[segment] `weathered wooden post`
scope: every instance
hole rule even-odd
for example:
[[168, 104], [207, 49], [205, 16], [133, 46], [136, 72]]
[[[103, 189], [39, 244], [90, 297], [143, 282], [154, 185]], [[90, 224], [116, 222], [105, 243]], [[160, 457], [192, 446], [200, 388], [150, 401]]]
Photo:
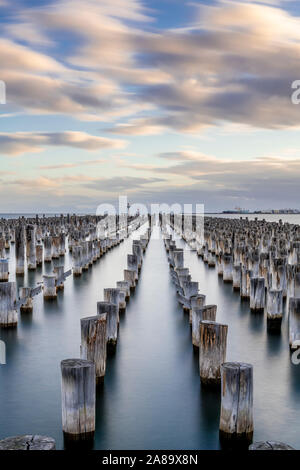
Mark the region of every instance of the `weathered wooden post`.
[[201, 321], [206, 320], [216, 322], [216, 317], [217, 305], [204, 305], [201, 307], [197, 307], [192, 309], [192, 343], [194, 347], [199, 348], [200, 344], [200, 325]]
[[15, 247], [16, 267], [16, 275], [24, 275], [25, 269], [25, 229], [23, 225], [20, 225], [16, 227], [15, 234]]
[[5, 242], [4, 238], [3, 238], [0, 233], [0, 256], [3, 260], [6, 256], [5, 247]]
[[274, 289], [278, 290], [282, 290], [283, 294], [283, 298], [287, 296], [287, 272], [285, 260], [279, 259], [274, 261], [276, 261], [276, 270], [274, 274], [273, 283], [273, 285]]
[[28, 270], [35, 270], [37, 265], [36, 260], [36, 227], [33, 225], [28, 225], [26, 229], [27, 249], [27, 262]]
[[206, 300], [206, 296], [202, 294], [196, 294], [198, 295], [191, 296], [190, 299], [190, 307], [189, 318], [189, 322], [192, 326], [192, 313], [194, 309], [202, 308], [205, 304]]
[[52, 258], [52, 237], [50, 236], [46, 236], [44, 239], [44, 261], [47, 262], [51, 262]]
[[184, 266], [184, 254], [183, 250], [181, 250], [177, 249], [173, 251], [173, 255], [174, 263], [175, 268], [183, 268]]
[[217, 270], [218, 276], [223, 276], [223, 255], [221, 251], [217, 256], [216, 258], [217, 262]]
[[62, 381], [61, 385], [62, 397], [62, 425], [64, 434], [67, 440], [88, 440], [93, 438], [95, 429], [95, 373], [95, 364], [91, 361], [80, 359], [66, 359], [61, 362], [61, 371]]
[[294, 297], [300, 297], [300, 272], [296, 272], [294, 276]]
[[63, 277], [64, 273], [64, 267], [63, 265], [61, 266], [56, 266], [53, 268], [53, 272], [55, 276], [56, 284], [56, 290], [63, 290], [64, 288], [64, 281]]
[[96, 382], [98, 383], [103, 382], [106, 370], [106, 362], [107, 340], [106, 334], [107, 314], [106, 313], [99, 315], [80, 319], [81, 325], [81, 341], [80, 354], [82, 359], [90, 360], [95, 363]]
[[83, 241], [82, 244], [82, 269], [83, 271], [87, 271], [89, 268], [88, 251], [88, 246], [87, 241]]
[[19, 297], [20, 299], [27, 298], [26, 302], [25, 304], [20, 306], [20, 311], [23, 313], [31, 313], [33, 310], [33, 300], [30, 294], [31, 294], [31, 288], [29, 287], [20, 287], [19, 290]]
[[23, 451], [32, 450], [41, 450], [39, 451], [56, 450], [55, 440], [51, 437], [38, 435], [22, 435], [20, 436], [15, 436], [6, 438], [0, 441], [0, 450], [10, 451], [19, 450]]
[[88, 260], [89, 266], [92, 266], [93, 262], [93, 243], [90, 239], [89, 241], [87, 241], [88, 256]]
[[73, 268], [73, 272], [74, 276], [80, 276], [82, 273], [82, 246], [78, 245], [74, 245], [72, 249]]
[[127, 292], [122, 288], [118, 288], [119, 292], [119, 314], [125, 313], [126, 309], [126, 298]]
[[233, 273], [233, 290], [240, 290], [241, 270], [241, 265], [239, 264], [240, 265], [235, 265], [233, 266], [233, 270], [232, 275]]
[[203, 255], [203, 259], [204, 263], [208, 263], [209, 254], [208, 250], [208, 246], [207, 243], [205, 243], [204, 248]]
[[18, 318], [16, 307], [16, 282], [6, 282], [4, 283], [0, 283], [0, 327], [6, 328], [7, 327], [13, 327], [17, 326]]
[[138, 281], [138, 260], [136, 255], [127, 254], [127, 266], [128, 270], [132, 270], [135, 271], [135, 283], [139, 282]]
[[228, 362], [221, 365], [221, 403], [220, 426], [220, 436], [221, 440], [239, 440], [252, 441], [253, 435], [253, 368], [251, 364], [235, 362]]
[[101, 239], [100, 241], [101, 255], [101, 256], [105, 254], [106, 250], [106, 241], [105, 239]]
[[93, 263], [95, 263], [97, 261], [98, 257], [98, 246], [96, 241], [92, 241], [92, 249], [93, 259]]
[[277, 441], [257, 441], [250, 445], [248, 450], [252, 451], [269, 450], [267, 451], [277, 450], [281, 451], [282, 450], [295, 450], [295, 449], [287, 444]]
[[289, 344], [291, 349], [297, 349], [298, 347], [298, 343], [300, 340], [300, 297], [291, 297], [289, 300]]
[[[184, 296], [187, 301], [187, 305], [183, 304], [183, 309], [186, 313], [190, 314], [191, 304], [190, 300], [192, 296], [197, 296], [198, 294], [199, 286], [198, 282], [192, 281], [183, 281], [182, 285], [184, 293]], [[190, 319], [190, 324], [191, 322], [191, 317]]]
[[200, 323], [200, 341], [199, 360], [200, 378], [202, 383], [209, 385], [220, 385], [221, 381], [221, 377], [220, 366], [225, 362], [226, 358], [227, 336], [228, 326], [223, 324], [217, 323], [213, 321], [202, 320]]
[[131, 269], [125, 269], [124, 272], [124, 280], [128, 282], [129, 282], [131, 291], [134, 291], [136, 286], [136, 271]]
[[250, 296], [250, 281], [252, 272], [243, 266], [241, 270], [241, 274], [240, 291], [240, 297], [243, 299], [248, 299]]
[[224, 254], [223, 259], [223, 281], [228, 283], [233, 281], [233, 262], [232, 255], [226, 254]]
[[130, 297], [130, 283], [127, 281], [117, 281], [116, 286], [121, 290], [125, 292], [125, 301], [128, 301]]
[[216, 263], [216, 261], [215, 254], [211, 252], [209, 252], [208, 259], [208, 267], [215, 267]]
[[137, 258], [138, 270], [140, 271], [142, 263], [143, 257], [143, 252], [141, 242], [138, 240], [133, 240], [132, 248], [133, 256], [134, 254]]
[[9, 278], [9, 266], [8, 259], [0, 259], [0, 282], [8, 282]]
[[43, 275], [43, 293], [44, 299], [53, 299], [57, 298], [56, 283], [56, 275], [52, 274], [54, 275]]
[[54, 235], [56, 236], [52, 236], [52, 258], [54, 259], [58, 259], [60, 255], [60, 236]]
[[66, 251], [66, 234], [63, 232], [61, 232], [59, 236], [59, 256], [64, 256]]
[[293, 297], [294, 297], [294, 282], [295, 266], [287, 264], [287, 296], [288, 298]]
[[118, 309], [116, 305], [112, 303], [104, 301], [99, 301], [101, 302], [97, 302], [97, 314], [100, 315], [105, 313], [107, 314], [106, 323], [106, 330], [107, 344], [110, 349], [115, 349], [117, 344], [118, 334]]
[[267, 294], [267, 322], [268, 328], [273, 329], [280, 329], [282, 320], [283, 312], [283, 294], [282, 290], [270, 289]]
[[10, 232], [10, 240], [11, 244], [14, 244], [15, 242], [15, 230], [13, 227]]
[[256, 277], [250, 279], [250, 307], [251, 311], [256, 312], [262, 312], [264, 311], [265, 303], [265, 279], [262, 277]]
[[[104, 301], [109, 302], [117, 306], [118, 314], [118, 324], [119, 322], [120, 304], [120, 300], [122, 292], [117, 288], [105, 288], [104, 291]], [[124, 298], [125, 300], [125, 295]]]

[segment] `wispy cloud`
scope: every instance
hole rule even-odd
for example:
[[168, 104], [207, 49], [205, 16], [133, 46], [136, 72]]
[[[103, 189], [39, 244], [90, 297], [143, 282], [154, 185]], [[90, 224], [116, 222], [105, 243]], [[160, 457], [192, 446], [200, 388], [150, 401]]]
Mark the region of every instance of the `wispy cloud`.
[[124, 177], [100, 178], [85, 184], [85, 186], [91, 189], [96, 190], [103, 192], [122, 193], [135, 191], [143, 186], [155, 183], [160, 183], [165, 181], [164, 179], [155, 177], [149, 178], [135, 177], [128, 176]]
[[66, 163], [54, 165], [42, 165], [38, 167], [39, 169], [46, 170], [66, 169], [69, 168], [75, 168], [83, 166], [92, 166], [102, 164], [106, 162], [106, 160], [104, 159], [97, 159], [95, 160], [91, 160], [81, 161], [74, 163]]
[[[42, 8], [23, 10], [4, 30], [5, 37], [0, 42], [3, 79], [7, 82], [11, 102], [32, 112], [45, 113], [66, 113], [78, 118], [112, 121], [116, 118], [124, 119], [112, 130], [117, 133], [129, 135], [149, 135], [172, 129], [178, 132], [198, 132], [210, 126], [217, 126], [222, 122], [237, 123], [263, 128], [287, 128], [300, 124], [300, 117], [297, 107], [290, 105], [290, 84], [298, 76], [300, 44], [300, 18], [292, 15], [283, 9], [264, 2], [217, 1], [214, 6], [202, 5], [189, 5], [195, 12], [193, 21], [185, 28], [161, 29], [153, 28], [153, 12], [148, 11], [139, 0], [120, 0], [116, 2], [87, 0], [61, 0]], [[47, 48], [47, 40], [57, 43], [57, 31], [75, 35], [77, 39], [62, 60], [52, 57], [51, 49], [43, 54], [33, 49], [41, 43]], [[15, 41], [22, 37], [28, 46], [22, 46]], [[143, 110], [144, 117], [137, 116]]]
[[[273, 155], [267, 157], [244, 159], [248, 145], [254, 141], [258, 131], [269, 129], [284, 133], [300, 127], [300, 108], [291, 104], [291, 83], [299, 77], [300, 35], [300, 17], [287, 9], [288, 2], [272, 0], [261, 1], [217, 0], [213, 3], [187, 2], [185, 8], [190, 9], [189, 22], [177, 17], [177, 25], [169, 29], [155, 21], [157, 12], [146, 8], [142, 0], [54, 0], [42, 7], [10, 6], [6, 0], [0, 0], [0, 5], [9, 8], [9, 20], [1, 27], [0, 50], [0, 79], [7, 83], [7, 105], [1, 108], [0, 153], [11, 157], [67, 147], [76, 150], [76, 160], [70, 153], [58, 162], [46, 154], [42, 165], [38, 166], [34, 158], [21, 176], [22, 160], [3, 160], [10, 170], [10, 164], [17, 173], [13, 180], [8, 172], [1, 174], [5, 191], [0, 192], [3, 202], [13, 198], [18, 204], [30, 200], [30, 192], [43, 200], [60, 205], [59, 198], [64, 197], [78, 207], [95, 202], [97, 198], [110, 198], [126, 190], [134, 197], [153, 199], [181, 198], [186, 201], [192, 198], [223, 206], [240, 199], [254, 205], [271, 199], [289, 203], [298, 193], [297, 185], [300, 175], [298, 154], [281, 153], [277, 158], [275, 142]], [[102, 150], [121, 149], [127, 146], [133, 157], [102, 160]], [[237, 158], [217, 158], [224, 142], [229, 142], [226, 155], [233, 149]], [[54, 177], [45, 173], [49, 170], [64, 170], [64, 177]], [[94, 161], [85, 159], [85, 152], [101, 152]], [[94, 172], [101, 171], [105, 161], [107, 173], [99, 178]], [[178, 151], [191, 142], [196, 147], [192, 150]], [[209, 133], [210, 140], [193, 139]], [[289, 148], [298, 147], [294, 139]], [[222, 137], [222, 143], [215, 137], [215, 133]], [[164, 152], [157, 156], [160, 147]]]

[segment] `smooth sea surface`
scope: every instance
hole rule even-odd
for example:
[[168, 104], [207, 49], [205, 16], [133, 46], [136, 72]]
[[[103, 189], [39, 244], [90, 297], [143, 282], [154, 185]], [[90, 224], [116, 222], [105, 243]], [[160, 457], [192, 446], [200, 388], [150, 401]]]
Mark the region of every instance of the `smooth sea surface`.
[[[97, 390], [97, 424], [94, 449], [220, 449], [218, 430], [219, 426], [220, 397], [217, 391], [208, 390], [200, 386], [197, 355], [193, 352], [190, 329], [187, 317], [177, 303], [175, 289], [172, 283], [164, 245], [156, 227], [146, 251], [138, 285], [128, 304], [126, 313], [121, 317], [117, 352], [108, 358], [105, 384]], [[96, 302], [103, 299], [103, 288], [115, 286], [116, 281], [122, 280], [127, 257], [131, 251], [132, 239], [127, 240], [107, 253], [79, 278], [68, 277], [64, 291], [59, 292], [57, 301], [44, 301], [41, 295], [35, 297], [33, 314], [20, 314], [18, 328], [11, 330], [0, 329], [0, 338], [7, 344], [7, 365], [0, 365], [0, 438], [21, 434], [40, 434], [52, 436], [56, 439], [58, 449], [63, 448], [63, 437], [61, 429], [60, 360], [79, 356], [80, 340], [80, 318], [96, 314]], [[300, 449], [300, 367], [291, 363], [288, 342], [288, 327], [286, 314], [283, 321], [281, 334], [274, 335], [267, 332], [265, 315], [250, 314], [249, 302], [241, 302], [239, 294], [232, 291], [232, 285], [224, 283], [217, 275], [216, 269], [207, 267], [196, 253], [187, 249], [185, 253], [185, 265], [190, 268], [192, 279], [199, 282], [200, 292], [207, 296], [206, 302], [217, 304], [217, 321], [229, 324], [227, 360], [249, 362], [254, 366], [254, 440], [280, 440]], [[50, 272], [54, 266], [46, 264], [35, 272], [27, 273], [24, 279], [17, 278], [18, 285], [35, 286], [42, 276], [42, 272]], [[14, 280], [14, 247], [11, 248], [10, 257], [10, 279]], [[63, 260], [67, 270], [71, 265], [71, 257], [67, 252]], [[186, 247], [183, 241], [178, 241], [179, 246]]]

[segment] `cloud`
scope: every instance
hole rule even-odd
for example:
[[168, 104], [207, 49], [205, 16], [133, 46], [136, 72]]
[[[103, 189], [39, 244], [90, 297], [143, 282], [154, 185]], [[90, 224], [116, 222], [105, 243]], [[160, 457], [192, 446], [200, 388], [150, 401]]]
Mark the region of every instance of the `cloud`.
[[[286, 157], [266, 156], [246, 161], [242, 160], [220, 159], [194, 151], [188, 151], [178, 152], [161, 153], [160, 157], [164, 163], [168, 162], [170, 166], [160, 166], [149, 168], [150, 176], [117, 176], [104, 178], [93, 175], [78, 174], [74, 175], [69, 174], [57, 177], [17, 178], [10, 181], [6, 178], [2, 183], [0, 195], [4, 202], [9, 202], [11, 198], [23, 205], [22, 196], [26, 202], [30, 197], [36, 197], [48, 206], [47, 197], [53, 207], [61, 207], [60, 198], [72, 205], [72, 210], [82, 207], [90, 207], [96, 206], [101, 202], [111, 202], [116, 200], [119, 194], [129, 194], [131, 202], [152, 203], [194, 203], [205, 203], [205, 211], [212, 210], [222, 210], [239, 206], [251, 209], [277, 207], [296, 207], [295, 196], [298, 192], [300, 173], [300, 159]], [[135, 165], [133, 169], [144, 171], [146, 169]], [[179, 184], [175, 183], [178, 176]], [[185, 175], [185, 181], [181, 178]]]
[[96, 151], [102, 149], [112, 148], [116, 149], [126, 147], [125, 141], [109, 139], [104, 137], [93, 136], [84, 132], [72, 131], [63, 131], [65, 132], [42, 133], [24, 132], [6, 133], [0, 132], [0, 153], [13, 157], [22, 155], [30, 152], [35, 153], [43, 151], [47, 146], [66, 146], [89, 151]]
[[91, 160], [81, 161], [73, 163], [66, 163], [54, 165], [43, 165], [38, 167], [39, 169], [46, 170], [64, 169], [71, 168], [75, 168], [83, 166], [92, 166], [104, 163], [107, 161], [103, 159], [98, 159], [96, 160]]
[[122, 135], [126, 135], [130, 136], [134, 135], [138, 136], [139, 135], [152, 135], [162, 133], [164, 129], [163, 125], [160, 125], [155, 119], [147, 118], [139, 118], [126, 122], [128, 123], [123, 123], [119, 124], [112, 128], [108, 129], [109, 132]]
[[[194, 152], [175, 152], [171, 153], [161, 154], [161, 158], [176, 162], [177, 163], [166, 167], [157, 167], [153, 172], [165, 176], [184, 175], [190, 179], [189, 184], [185, 185], [186, 195], [192, 195], [197, 189], [207, 203], [210, 197], [219, 201], [220, 208], [234, 199], [251, 202], [252, 206], [257, 207], [261, 204], [265, 205], [280, 201], [295, 204], [295, 196], [300, 175], [300, 159], [282, 158], [273, 156], [256, 158], [251, 160], [235, 160], [221, 159]], [[170, 190], [174, 190], [170, 184]]]
[[134, 177], [128, 176], [123, 177], [119, 176], [120, 177], [104, 178], [100, 178], [84, 185], [88, 188], [104, 192], [121, 193], [134, 191], [141, 188], [145, 185], [156, 183], [160, 183], [165, 181], [164, 179], [155, 177], [149, 178]]
[[3, 31], [6, 35], [15, 40], [24, 42], [30, 45], [42, 47], [40, 46], [51, 46], [55, 43], [52, 41], [37, 28], [36, 28], [34, 24], [27, 21], [26, 22], [17, 24], [10, 24], [4, 25]]
[[[300, 114], [297, 107], [291, 104], [291, 83], [298, 77], [300, 45], [300, 18], [269, 2], [218, 1], [213, 5], [188, 5], [194, 9], [193, 21], [183, 27], [161, 29], [153, 25], [153, 14], [138, 0], [99, 1], [89, 0], [58, 0], [52, 5], [20, 11], [4, 30], [4, 37], [0, 42], [0, 53], [3, 59], [2, 75], [7, 84], [9, 104], [32, 113], [62, 113], [84, 120], [100, 120], [111, 123], [119, 119], [118, 125], [111, 125], [111, 132], [127, 135], [154, 135], [169, 130], [187, 133], [198, 133], [209, 127], [232, 123], [264, 128], [279, 129], [300, 126]], [[66, 51], [60, 47], [61, 36], [72, 38]], [[17, 44], [21, 36], [28, 46]], [[45, 53], [35, 50], [43, 46]], [[63, 50], [59, 55], [54, 50]]]
[[8, 39], [2, 38], [0, 40], [0, 54], [1, 58], [0, 67], [0, 71], [6, 70], [13, 71], [19, 70], [20, 71], [39, 72], [48, 74], [55, 73], [59, 73], [65, 71], [65, 67], [56, 60], [49, 56], [36, 52], [28, 47], [16, 43]]

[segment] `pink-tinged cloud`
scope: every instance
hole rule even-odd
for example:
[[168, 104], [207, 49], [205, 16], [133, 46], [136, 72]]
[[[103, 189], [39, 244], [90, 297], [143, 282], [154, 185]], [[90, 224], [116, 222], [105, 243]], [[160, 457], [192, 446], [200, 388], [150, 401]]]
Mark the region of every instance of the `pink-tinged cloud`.
[[103, 149], [118, 149], [123, 148], [127, 145], [125, 141], [111, 139], [91, 135], [84, 132], [72, 131], [63, 131], [65, 132], [39, 133], [27, 132], [5, 133], [0, 133], [0, 153], [6, 155], [15, 157], [28, 153], [35, 153], [43, 151], [46, 147], [57, 146], [63, 146], [86, 150], [91, 152]]

